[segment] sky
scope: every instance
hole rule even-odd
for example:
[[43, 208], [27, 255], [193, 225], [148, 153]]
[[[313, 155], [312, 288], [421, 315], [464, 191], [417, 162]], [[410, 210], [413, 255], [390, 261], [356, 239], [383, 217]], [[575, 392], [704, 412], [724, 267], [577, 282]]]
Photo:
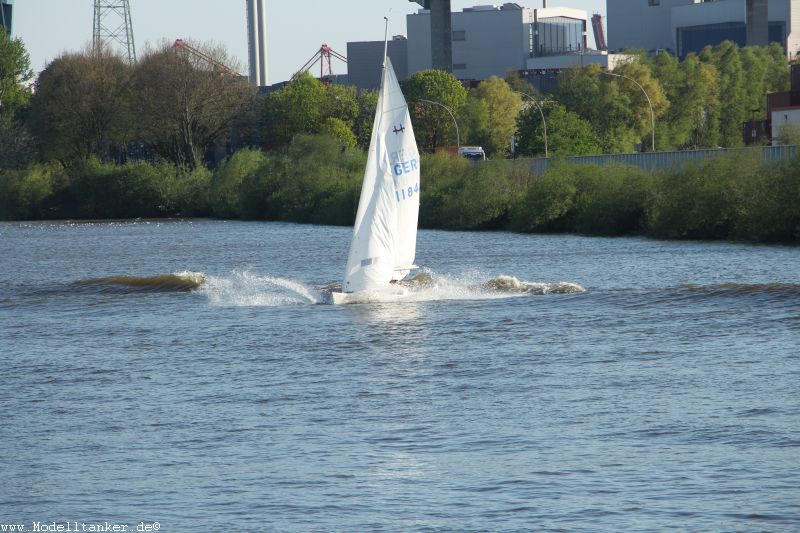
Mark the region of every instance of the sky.
[[[384, 32], [383, 16], [390, 15], [390, 35], [406, 34], [405, 15], [417, 11], [420, 6], [407, 0], [267, 0], [269, 79], [272, 84], [288, 79], [313, 56], [324, 42], [338, 52], [346, 56], [346, 42], [382, 40]], [[137, 53], [141, 54], [146, 45], [154, 46], [180, 38], [224, 45], [239, 64], [231, 65], [243, 74], [247, 74], [246, 0], [130, 0]], [[92, 37], [94, 1], [90, 0], [14, 0], [14, 37], [21, 38], [30, 54], [32, 67], [37, 73], [64, 51], [79, 51], [88, 46]], [[605, 15], [606, 0], [549, 0], [548, 7], [571, 7]], [[459, 11], [465, 7], [493, 3], [486, 0], [452, 0], [453, 11]], [[542, 7], [542, 0], [517, 0], [517, 4], [533, 8]], [[346, 74], [346, 65], [333, 63], [334, 73]], [[589, 44], [593, 43], [592, 31], [589, 27]]]

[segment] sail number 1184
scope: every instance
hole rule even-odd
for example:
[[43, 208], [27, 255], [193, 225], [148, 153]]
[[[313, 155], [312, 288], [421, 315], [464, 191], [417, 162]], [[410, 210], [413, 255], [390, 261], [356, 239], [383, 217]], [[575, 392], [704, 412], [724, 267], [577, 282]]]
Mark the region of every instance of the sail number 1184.
[[398, 202], [409, 199], [419, 193], [419, 183], [416, 183], [413, 187], [411, 186], [396, 191], [396, 197]]

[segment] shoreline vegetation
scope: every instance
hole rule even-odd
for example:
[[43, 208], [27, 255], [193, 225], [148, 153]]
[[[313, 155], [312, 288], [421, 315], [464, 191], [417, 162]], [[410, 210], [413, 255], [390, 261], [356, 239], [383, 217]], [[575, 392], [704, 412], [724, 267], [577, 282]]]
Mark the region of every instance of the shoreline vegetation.
[[[800, 240], [800, 159], [763, 163], [758, 149], [713, 158], [678, 169], [652, 172], [625, 165], [597, 166], [556, 161], [544, 174], [533, 175], [526, 160], [495, 160], [477, 164], [443, 153], [424, 156], [420, 227], [428, 229], [461, 230], [497, 230], [530, 233], [573, 233], [602, 236], [643, 236], [668, 239], [723, 240], [797, 244]], [[187, 172], [169, 163], [140, 162], [117, 165], [90, 158], [69, 167], [39, 164], [5, 172], [0, 184], [0, 220], [116, 219], [174, 217], [205, 217], [350, 226], [354, 220], [367, 154], [357, 147], [347, 148], [330, 136], [297, 135], [286, 149], [267, 152], [251, 148], [239, 150], [221, 163], [213, 173], [203, 166]]]
[[[629, 60], [614, 69], [621, 76], [605, 76], [596, 64], [562, 71], [552, 92], [542, 94], [512, 71], [504, 79], [493, 76], [468, 89], [450, 73], [429, 69], [412, 74], [403, 86], [423, 159], [420, 227], [452, 230], [497, 230], [598, 235], [640, 235], [671, 239], [714, 239], [791, 243], [800, 242], [800, 159], [763, 164], [756, 148], [657, 173], [626, 166], [592, 166], [563, 160], [571, 156], [743, 146], [742, 123], [766, 115], [766, 94], [790, 90], [790, 65], [780, 45], [741, 48], [728, 40], [680, 60], [672, 55], [629, 51]], [[148, 48], [133, 65], [104, 45], [59, 55], [35, 77], [23, 42], [0, 31], [0, 220], [153, 218], [181, 216], [283, 221], [350, 226], [354, 221], [378, 93], [324, 82], [303, 71], [286, 84], [263, 95], [243, 77], [230, 74], [242, 70], [222, 46], [192, 42], [200, 56], [167, 42]], [[438, 152], [457, 145], [482, 145], [491, 160], [477, 164]], [[800, 145], [800, 128], [787, 124], [778, 128], [778, 144]], [[543, 174], [533, 174], [527, 160], [512, 157], [540, 157], [547, 152], [554, 164]], [[514, 155], [508, 140], [516, 138]]]

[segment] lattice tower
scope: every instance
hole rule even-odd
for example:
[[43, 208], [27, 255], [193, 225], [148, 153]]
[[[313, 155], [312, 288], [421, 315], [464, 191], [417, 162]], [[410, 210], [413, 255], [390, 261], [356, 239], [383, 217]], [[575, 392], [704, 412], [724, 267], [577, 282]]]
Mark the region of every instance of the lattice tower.
[[119, 45], [122, 49], [123, 55], [129, 63], [134, 63], [136, 59], [136, 54], [130, 6], [129, 0], [94, 0], [93, 45], [96, 49], [101, 46], [112, 46]]

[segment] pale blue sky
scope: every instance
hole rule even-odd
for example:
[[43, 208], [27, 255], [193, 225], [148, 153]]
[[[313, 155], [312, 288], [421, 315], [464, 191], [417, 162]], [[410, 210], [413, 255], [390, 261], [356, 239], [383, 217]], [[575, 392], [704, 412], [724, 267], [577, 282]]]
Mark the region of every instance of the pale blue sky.
[[[286, 80], [312, 56], [322, 43], [326, 43], [345, 56], [347, 41], [378, 40], [383, 39], [383, 18], [391, 8], [391, 34], [406, 34], [405, 15], [418, 9], [420, 5], [404, 0], [267, 0], [270, 83]], [[171, 42], [178, 38], [190, 38], [201, 41], [211, 40], [225, 45], [230, 53], [239, 60], [241, 73], [247, 72], [246, 0], [130, 0], [137, 51], [147, 43], [157, 44], [165, 39]], [[92, 40], [93, 0], [14, 0], [14, 35], [22, 39], [30, 53], [33, 68], [38, 71], [62, 52], [82, 49]], [[605, 0], [549, 0], [549, 6], [573, 7], [605, 15]], [[493, 3], [485, 0], [452, 0], [453, 10], [460, 10], [465, 7]], [[519, 4], [528, 7], [542, 7], [542, 0], [517, 0]], [[346, 65], [334, 64], [334, 73], [346, 73]], [[590, 46], [594, 43], [590, 28]]]

